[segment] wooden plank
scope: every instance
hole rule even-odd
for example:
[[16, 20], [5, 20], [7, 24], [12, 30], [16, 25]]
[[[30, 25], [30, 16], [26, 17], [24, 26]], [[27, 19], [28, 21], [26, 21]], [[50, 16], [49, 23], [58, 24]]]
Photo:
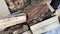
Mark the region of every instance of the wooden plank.
[[32, 8], [25, 13], [28, 15], [28, 22], [29, 22], [35, 18], [39, 17], [40, 16], [45, 12], [49, 10], [47, 9], [49, 9], [47, 5], [39, 4], [41, 5], [37, 5]]
[[59, 24], [58, 18], [59, 17], [55, 16], [51, 18], [41, 22], [30, 27], [33, 33], [34, 34], [39, 34], [49, 31], [54, 28], [60, 25]]
[[0, 29], [5, 29], [7, 27], [12, 26], [18, 24], [25, 22], [26, 22], [26, 15], [21, 15], [23, 16], [14, 17], [2, 19], [0, 21]]

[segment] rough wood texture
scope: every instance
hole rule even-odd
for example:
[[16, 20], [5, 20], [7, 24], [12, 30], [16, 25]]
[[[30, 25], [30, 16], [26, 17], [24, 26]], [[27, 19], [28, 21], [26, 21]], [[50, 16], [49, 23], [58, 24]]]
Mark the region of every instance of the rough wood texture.
[[18, 24], [25, 22], [26, 22], [26, 15], [24, 15], [20, 16], [14, 17], [2, 19], [0, 21], [0, 29], [5, 29], [7, 27], [12, 26]]
[[28, 15], [28, 22], [29, 22], [35, 18], [37, 18], [37, 17], [42, 15], [44, 12], [48, 11], [48, 9], [49, 9], [47, 5], [39, 4], [41, 5], [37, 5], [33, 7], [25, 13]]
[[[33, 20], [39, 17], [46, 12], [48, 12], [49, 8], [50, 9], [48, 5], [46, 4], [50, 1], [52, 0], [43, 0], [42, 2], [38, 3], [26, 11], [26, 13], [28, 16], [28, 20], [27, 21], [30, 26], [35, 24], [31, 22], [33, 21], [31, 20]], [[37, 23], [37, 22], [36, 21], [36, 23]]]
[[[59, 17], [55, 16], [53, 17], [41, 22], [30, 27], [33, 33], [34, 34], [39, 34], [49, 31], [54, 28], [60, 25], [59, 24], [58, 18]], [[54, 20], [54, 21], [53, 22], [53, 20]]]

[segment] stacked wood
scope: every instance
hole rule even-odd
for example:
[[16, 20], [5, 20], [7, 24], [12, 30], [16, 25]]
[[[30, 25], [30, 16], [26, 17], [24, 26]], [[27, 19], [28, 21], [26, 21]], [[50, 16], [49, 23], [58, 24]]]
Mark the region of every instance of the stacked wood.
[[[0, 19], [0, 34], [16, 34], [20, 34], [26, 31], [30, 30], [30, 29], [27, 23], [26, 22], [26, 14], [24, 13], [20, 13], [22, 14], [18, 14], [13, 16], [12, 15], [9, 17], [2, 19]], [[2, 32], [3, 32], [4, 33], [2, 33]]]
[[14, 12], [21, 9], [26, 7], [26, 6], [30, 4], [29, 1], [30, 0], [5, 0], [8, 7], [11, 12]]
[[[9, 17], [6, 18], [4, 19], [2, 19], [0, 20], [0, 30], [1, 31], [0, 34], [2, 34], [3, 30], [4, 30], [4, 33], [3, 34], [40, 34], [40, 33], [43, 33], [46, 32], [50, 30], [53, 28], [57, 27], [59, 25], [58, 23], [60, 22], [58, 21], [58, 17], [53, 15], [53, 13], [51, 12], [51, 10], [50, 11], [48, 5], [46, 4], [48, 1], [46, 0], [43, 1], [43, 0], [41, 0], [42, 2], [40, 3], [40, 0], [31, 0], [32, 4], [29, 6], [28, 7], [25, 12], [26, 14], [24, 14], [22, 15], [22, 14], [19, 14], [17, 15], [15, 14], [15, 15], [14, 14], [13, 15], [11, 15], [12, 17], [9, 16]], [[9, 4], [8, 8], [12, 11], [16, 10], [17, 9], [23, 8], [24, 6], [27, 6], [29, 3], [26, 2], [30, 0], [7, 0], [6, 2], [7, 2], [7, 4]], [[26, 15], [28, 16], [26, 17]], [[50, 26], [51, 28], [49, 28]], [[19, 3], [21, 3], [19, 4]], [[26, 23], [26, 22], [28, 22]], [[27, 24], [27, 23], [29, 23]], [[33, 1], [33, 2], [32, 2]], [[39, 2], [38, 1], [39, 1]], [[36, 3], [35, 3], [36, 2]], [[37, 2], [38, 2], [38, 3]], [[14, 15], [14, 16], [13, 15]], [[54, 21], [53, 21], [54, 20]], [[52, 27], [51, 26], [52, 26]], [[36, 27], [37, 27], [37, 28]], [[31, 29], [30, 29], [31, 28]]]

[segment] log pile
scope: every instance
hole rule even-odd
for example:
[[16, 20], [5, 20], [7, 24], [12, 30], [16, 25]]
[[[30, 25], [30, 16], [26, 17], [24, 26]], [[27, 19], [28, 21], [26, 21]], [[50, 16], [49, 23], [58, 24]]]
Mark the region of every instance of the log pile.
[[[12, 12], [13, 14], [10, 14], [10, 16], [9, 17], [4, 18], [4, 20], [2, 19], [0, 20], [1, 23], [0, 23], [0, 34], [40, 34], [46, 32], [52, 29], [53, 28], [57, 27], [59, 24], [58, 23], [60, 22], [58, 21], [58, 16], [55, 15], [55, 16], [53, 12], [51, 12], [51, 10], [49, 8], [48, 5], [46, 4], [48, 1], [47, 0], [31, 0], [31, 1], [30, 0], [6, 0], [7, 5], [11, 13]], [[21, 7], [24, 10], [20, 13], [20, 12], [18, 12], [18, 11], [20, 11]], [[15, 11], [19, 13], [14, 13]], [[29, 6], [26, 5], [30, 4]], [[24, 13], [22, 14], [22, 12]], [[52, 20], [54, 20], [53, 22]], [[49, 28], [50, 26], [51, 28]], [[18, 11], [15, 10], [18, 10]], [[30, 2], [29, 1], [30, 1]], [[30, 3], [31, 3], [31, 4]], [[52, 26], [52, 27], [51, 26]], [[48, 29], [47, 29], [48, 28]]]
[[15, 12], [16, 11], [24, 9], [24, 7], [28, 6], [30, 4], [29, 0], [5, 0], [6, 3], [11, 13]]

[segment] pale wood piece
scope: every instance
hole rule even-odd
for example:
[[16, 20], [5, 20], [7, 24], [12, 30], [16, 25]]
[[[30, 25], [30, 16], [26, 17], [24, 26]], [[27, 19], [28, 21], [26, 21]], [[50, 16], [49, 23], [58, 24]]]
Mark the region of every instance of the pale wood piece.
[[49, 31], [54, 28], [58, 27], [59, 25], [58, 17], [56, 16], [53, 17], [41, 22], [30, 27], [33, 33], [34, 34], [39, 34]]
[[11, 26], [18, 24], [25, 22], [26, 22], [26, 15], [21, 15], [23, 16], [14, 17], [2, 19], [0, 21], [0, 29], [4, 29]]

